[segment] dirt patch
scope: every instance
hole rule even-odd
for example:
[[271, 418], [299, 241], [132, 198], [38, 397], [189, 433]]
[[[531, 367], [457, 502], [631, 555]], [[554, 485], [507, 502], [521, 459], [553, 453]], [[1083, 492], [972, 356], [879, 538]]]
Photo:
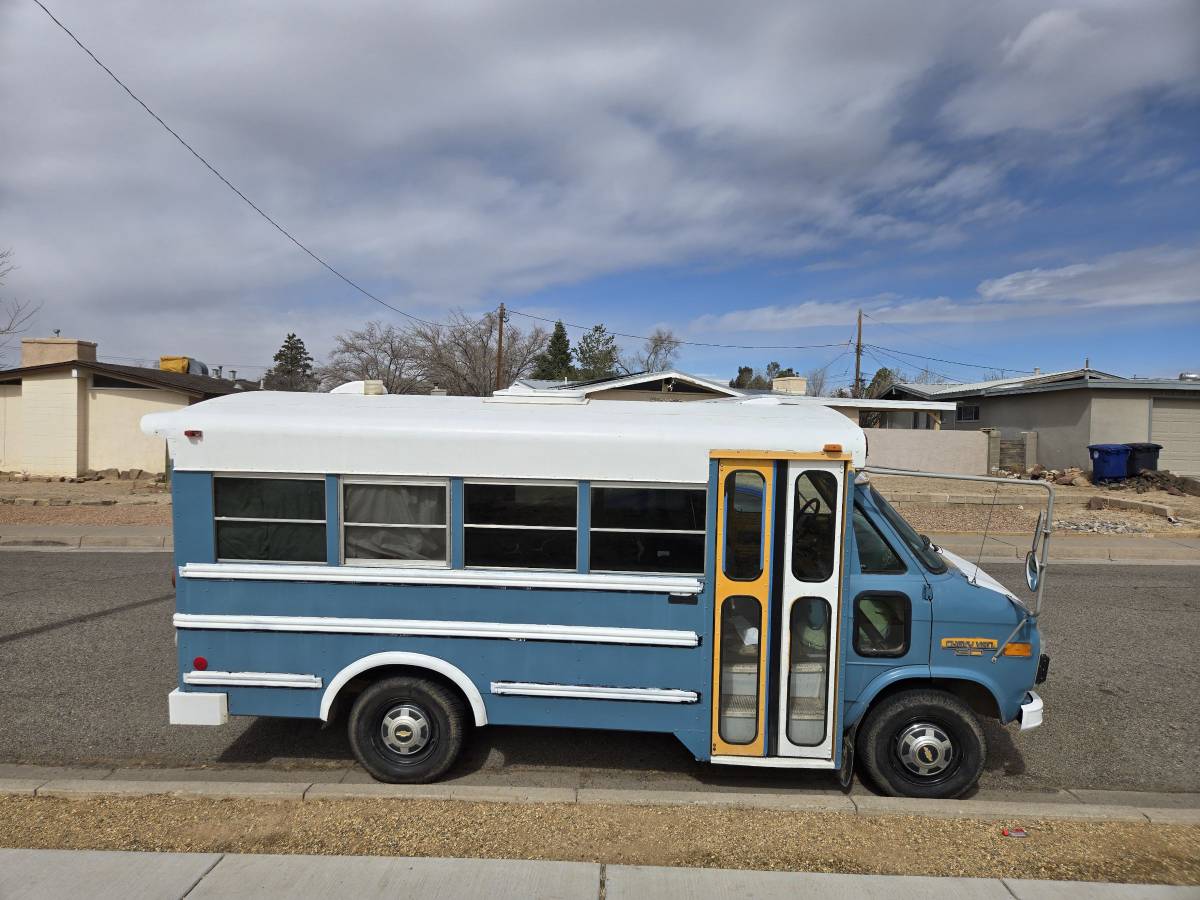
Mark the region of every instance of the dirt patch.
[[[609, 805], [464, 803], [423, 800], [327, 801], [276, 804], [253, 801], [158, 798], [111, 798], [81, 801], [0, 796], [0, 844], [7, 847], [214, 852], [502, 858], [793, 871], [1200, 884], [1200, 827], [1048, 820], [1005, 823], [906, 816], [878, 817], [678, 806], [644, 807]], [[1004, 824], [1025, 826], [1028, 838], [1002, 837]]]
[[[991, 530], [998, 533], [1031, 533], [1038, 513], [1045, 505], [1045, 491], [1030, 481], [1014, 479], [998, 486], [991, 483], [911, 477], [873, 475], [870, 480], [884, 495], [906, 498], [892, 501], [898, 510], [921, 532], [983, 532], [991, 509]], [[1090, 485], [1086, 487], [1055, 486], [1055, 520], [1083, 525], [1108, 522], [1125, 528], [1126, 533], [1167, 533], [1179, 535], [1193, 533], [1200, 527], [1200, 498], [1191, 496], [1177, 497], [1162, 491], [1112, 491]], [[1161, 504], [1170, 507], [1180, 522], [1176, 524], [1161, 516], [1135, 510], [1087, 509], [1088, 504], [1094, 496], [1124, 498]], [[993, 507], [990, 502], [994, 496], [1002, 502]]]
[[19, 525], [169, 525], [171, 521], [171, 500], [168, 486], [145, 480], [106, 480], [76, 483], [32, 481], [0, 481], [0, 524]]

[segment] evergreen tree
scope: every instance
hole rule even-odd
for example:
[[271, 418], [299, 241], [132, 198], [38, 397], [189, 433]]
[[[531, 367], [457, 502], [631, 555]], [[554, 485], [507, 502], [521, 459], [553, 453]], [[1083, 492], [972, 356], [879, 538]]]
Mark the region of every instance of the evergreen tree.
[[547, 380], [561, 380], [570, 379], [574, 374], [572, 360], [573, 354], [565, 327], [562, 321], [557, 321], [545, 350], [536, 357], [533, 378]]
[[280, 348], [274, 356], [274, 366], [265, 376], [265, 387], [270, 390], [289, 391], [311, 391], [316, 389], [317, 383], [313, 370], [313, 360], [302, 340], [295, 333], [289, 333]]
[[609, 333], [603, 324], [597, 324], [581, 338], [576, 347], [575, 354], [578, 364], [578, 375], [585, 380], [608, 378], [617, 374], [619, 362], [619, 352], [614, 336]]

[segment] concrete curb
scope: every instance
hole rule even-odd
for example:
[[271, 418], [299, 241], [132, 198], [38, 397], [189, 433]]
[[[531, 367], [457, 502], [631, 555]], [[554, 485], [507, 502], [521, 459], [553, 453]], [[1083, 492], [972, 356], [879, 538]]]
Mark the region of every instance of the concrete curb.
[[422, 785], [357, 784], [309, 782], [182, 780], [115, 780], [106, 777], [111, 770], [102, 770], [105, 774], [95, 778], [82, 778], [24, 777], [0, 777], [0, 795], [78, 800], [164, 796], [197, 799], [236, 799], [275, 802], [298, 802], [377, 799], [431, 800], [457, 802], [664, 806], [699, 806], [875, 816], [903, 815], [1027, 822], [1038, 819], [1078, 820], [1186, 825], [1200, 825], [1200, 794], [1160, 794], [1136, 792], [1077, 790], [1055, 794], [1013, 795], [1013, 799], [924, 800], [821, 792], [736, 792], [482, 786], [446, 784]]

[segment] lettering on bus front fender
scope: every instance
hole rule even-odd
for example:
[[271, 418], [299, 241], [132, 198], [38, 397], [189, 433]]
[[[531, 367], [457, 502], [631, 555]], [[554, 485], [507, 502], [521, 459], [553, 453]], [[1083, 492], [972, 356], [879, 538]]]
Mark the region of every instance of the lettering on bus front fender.
[[994, 639], [982, 638], [956, 638], [941, 638], [941, 649], [952, 650], [956, 656], [982, 656], [984, 651], [995, 651], [998, 647], [998, 641]]

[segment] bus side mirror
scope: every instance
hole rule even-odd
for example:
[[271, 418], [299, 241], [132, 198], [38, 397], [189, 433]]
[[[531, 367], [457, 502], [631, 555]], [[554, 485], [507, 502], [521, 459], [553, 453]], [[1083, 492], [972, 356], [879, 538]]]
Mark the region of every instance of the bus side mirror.
[[1030, 590], [1036, 592], [1039, 584], [1042, 572], [1042, 566], [1035, 550], [1031, 550], [1026, 554], [1025, 565], [1025, 574], [1026, 582]]

